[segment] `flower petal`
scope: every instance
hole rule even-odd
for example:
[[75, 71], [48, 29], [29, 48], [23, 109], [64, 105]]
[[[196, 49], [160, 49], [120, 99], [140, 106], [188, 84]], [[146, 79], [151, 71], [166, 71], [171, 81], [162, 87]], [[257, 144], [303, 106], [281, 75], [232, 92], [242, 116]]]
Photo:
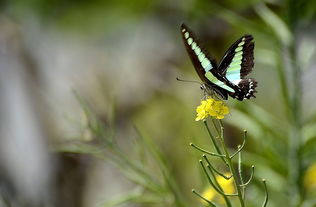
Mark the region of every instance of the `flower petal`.
[[205, 100], [202, 100], [200, 105], [196, 108], [197, 116], [195, 120], [197, 121], [202, 120], [208, 117], [209, 116], [211, 116], [217, 119], [223, 119], [225, 115], [229, 113], [229, 109], [224, 102], [220, 100], [216, 100], [212, 98], [209, 98]]

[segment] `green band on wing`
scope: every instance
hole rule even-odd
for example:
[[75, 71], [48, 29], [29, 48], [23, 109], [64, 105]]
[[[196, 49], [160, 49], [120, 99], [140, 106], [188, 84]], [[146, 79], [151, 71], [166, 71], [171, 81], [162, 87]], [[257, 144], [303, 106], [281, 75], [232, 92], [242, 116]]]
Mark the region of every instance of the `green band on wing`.
[[193, 41], [193, 39], [192, 38], [188, 38], [188, 40], [187, 40], [189, 45], [191, 45]]
[[187, 39], [187, 43], [191, 46], [191, 48], [194, 52], [197, 57], [198, 60], [205, 71], [206, 72], [210, 71], [213, 67], [210, 60], [207, 58], [201, 49], [194, 40], [191, 37]]
[[241, 65], [242, 61], [240, 60], [242, 59], [231, 62], [230, 66], [228, 67], [235, 67], [237, 65]]
[[233, 57], [238, 57], [242, 56], [243, 52], [244, 51], [240, 51], [234, 54], [236, 55]]
[[226, 73], [228, 74], [225, 75], [229, 76], [233, 74], [239, 74], [239, 70], [232, 70]]
[[189, 33], [187, 32], [185, 32], [184, 35], [186, 39], [189, 37]]
[[199, 61], [201, 62], [205, 59], [205, 55], [201, 52], [198, 56]]
[[229, 68], [229, 70], [227, 70], [227, 74], [228, 73], [231, 71], [239, 70], [238, 71], [242, 68], [241, 67], [240, 65], [236, 65], [234, 66]]
[[196, 50], [194, 49], [198, 46], [197, 45], [194, 41], [191, 46], [193, 51], [194, 50]]
[[206, 58], [204, 58], [204, 59], [201, 63], [202, 66], [206, 72], [210, 71], [212, 69], [212, 65], [210, 61]]
[[226, 73], [226, 77], [228, 80], [233, 82], [240, 79], [240, 74], [243, 52], [243, 46], [245, 43], [244, 38], [238, 45], [238, 46], [235, 50], [235, 54], [230, 64], [227, 69]]
[[238, 46], [240, 46], [244, 45], [245, 41], [243, 41], [239, 43]]
[[231, 92], [235, 92], [234, 89], [231, 88], [222, 82], [220, 81], [214, 76], [213, 75], [211, 72], [206, 72], [205, 75], [208, 79], [209, 80], [216, 85]]
[[244, 47], [240, 46], [236, 48], [235, 51], [236, 52], [238, 52], [242, 50], [243, 48]]
[[233, 82], [240, 79], [240, 75], [239, 72], [237, 73], [232, 73], [227, 76], [226, 77], [232, 82]]
[[235, 56], [232, 60], [232, 62], [240, 61], [242, 58], [241, 54], [240, 56]]
[[198, 46], [197, 46], [194, 51], [197, 56], [200, 54], [201, 50]]

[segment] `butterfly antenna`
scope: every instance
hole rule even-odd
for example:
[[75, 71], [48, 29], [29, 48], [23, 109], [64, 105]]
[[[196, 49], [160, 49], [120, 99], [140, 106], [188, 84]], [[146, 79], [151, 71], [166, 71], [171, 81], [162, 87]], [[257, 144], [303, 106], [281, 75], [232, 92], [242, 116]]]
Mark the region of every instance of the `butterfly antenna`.
[[176, 80], [178, 81], [185, 82], [196, 83], [200, 85], [203, 85], [203, 83], [196, 81], [188, 80], [184, 80], [177, 77]]

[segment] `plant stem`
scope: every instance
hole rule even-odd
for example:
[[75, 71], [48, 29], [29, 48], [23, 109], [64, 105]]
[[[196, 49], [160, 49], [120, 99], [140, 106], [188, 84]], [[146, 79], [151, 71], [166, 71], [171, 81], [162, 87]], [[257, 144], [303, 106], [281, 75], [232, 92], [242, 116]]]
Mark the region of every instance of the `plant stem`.
[[[225, 193], [225, 192], [221, 186], [218, 182], [214, 173], [211, 167], [211, 164], [209, 170], [214, 180], [214, 182], [218, 187], [221, 191]], [[222, 195], [226, 203], [227, 207], [232, 207], [230, 200], [226, 197], [228, 196]], [[203, 156], [205, 160], [206, 160], [209, 165], [210, 163], [206, 156], [205, 155]]]
[[[220, 185], [216, 179], [215, 174], [214, 176], [214, 172], [210, 171], [212, 176], [214, 179], [215, 184], [217, 185], [219, 189], [225, 193]], [[232, 206], [229, 199], [226, 197], [228, 196], [222, 195], [226, 203], [227, 207], [231, 207]]]
[[[242, 161], [241, 151], [239, 151], [238, 156], [238, 171], [240, 180], [240, 184], [242, 187], [241, 186], [242, 192], [242, 196], [244, 200], [245, 197], [245, 187], [244, 185], [243, 187], [244, 183], [242, 175], [242, 170], [241, 159]], [[238, 150], [242, 147], [239, 145], [238, 148]]]
[[[207, 130], [213, 144], [218, 154], [222, 154], [222, 153], [216, 142], [215, 138], [212, 134], [206, 121], [203, 122]], [[226, 165], [227, 163], [227, 161], [223, 158], [225, 157], [221, 157], [221, 158]], [[217, 127], [215, 125], [214, 122], [213, 123], [215, 128]]]
[[288, 168], [289, 172], [288, 176], [289, 182], [289, 186], [293, 186], [290, 189], [290, 197], [292, 206], [300, 206], [300, 205], [304, 199], [304, 196], [302, 186], [302, 174], [301, 176], [302, 168], [302, 162], [300, 153], [302, 142], [301, 144], [302, 132], [302, 117], [301, 102], [302, 96], [301, 69], [298, 62], [297, 58], [296, 47], [297, 41], [296, 32], [298, 20], [299, 8], [298, 2], [294, 0], [288, 0], [288, 10], [289, 28], [293, 35], [293, 40], [289, 46], [289, 54], [292, 68], [293, 88], [293, 93], [290, 106], [291, 108], [290, 118], [291, 122], [291, 133], [289, 137], [289, 142], [288, 149], [289, 153], [288, 158]]
[[292, 61], [293, 73], [294, 91], [293, 96], [291, 102], [291, 112], [290, 116], [291, 124], [291, 133], [289, 137], [289, 144], [288, 148], [289, 152], [288, 158], [289, 158], [288, 164], [289, 176], [289, 185], [293, 186], [290, 190], [290, 197], [292, 201], [293, 206], [298, 206], [301, 202], [302, 198], [301, 179], [302, 164], [300, 155], [302, 130], [301, 109], [301, 92], [302, 94], [301, 87], [301, 72], [298, 64], [296, 55], [295, 46], [291, 45], [289, 49], [290, 57]]
[[241, 188], [237, 181], [238, 179], [238, 175], [233, 166], [232, 159], [229, 154], [225, 144], [224, 142], [223, 129], [224, 131], [223, 125], [221, 121], [219, 121], [221, 128], [220, 140], [221, 140], [222, 147], [224, 150], [226, 157], [227, 163], [230, 169], [232, 175], [233, 175], [235, 187], [237, 191], [238, 199], [239, 197], [240, 205], [241, 207], [245, 207], [245, 206], [244, 202]]
[[216, 207], [216, 205], [212, 202], [202, 196], [193, 189], [192, 192], [203, 200], [207, 202], [211, 207]]

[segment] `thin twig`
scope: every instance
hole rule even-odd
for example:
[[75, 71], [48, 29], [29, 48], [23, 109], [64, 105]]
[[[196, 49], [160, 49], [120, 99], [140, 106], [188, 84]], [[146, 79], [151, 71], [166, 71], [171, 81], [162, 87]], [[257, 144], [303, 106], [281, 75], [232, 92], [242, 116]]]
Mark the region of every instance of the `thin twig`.
[[210, 155], [212, 156], [221, 157], [225, 157], [225, 155], [213, 153], [203, 149], [199, 147], [192, 143], [190, 143], [190, 147], [191, 146], [200, 151]]
[[[203, 122], [211, 139], [212, 142], [218, 154], [223, 154], [219, 147], [218, 146], [214, 137], [212, 134], [206, 121]], [[221, 158], [226, 165], [227, 165], [227, 161], [223, 158]]]
[[247, 132], [248, 131], [244, 130], [243, 142], [241, 146], [239, 147], [238, 147], [237, 151], [230, 156], [230, 158], [233, 158], [235, 156], [242, 150], [245, 145], [246, 141]]
[[210, 201], [202, 196], [193, 189], [192, 188], [192, 192], [199, 197], [205, 201], [212, 207], [217, 207], [216, 204], [211, 201]]
[[244, 184], [243, 179], [242, 172], [242, 168], [241, 161], [242, 163], [241, 150], [240, 151], [241, 147], [239, 144], [238, 149], [239, 153], [238, 154], [238, 171], [240, 180], [240, 184], [242, 192], [242, 196], [244, 200], [245, 198], [245, 187], [242, 185]]
[[220, 132], [220, 131], [216, 125], [215, 121], [213, 120], [215, 119], [211, 119], [215, 129], [219, 136]]
[[241, 187], [245, 187], [250, 183], [253, 178], [254, 172], [254, 168], [255, 168], [253, 164], [252, 167], [252, 171], [250, 177], [246, 183], [240, 184]]
[[218, 171], [215, 167], [212, 166], [206, 155], [203, 155], [203, 156], [205, 159], [208, 165], [209, 165], [208, 168], [212, 168], [209, 170], [212, 170], [219, 175], [225, 179], [228, 180], [233, 177], [231, 176], [233, 175], [227, 176], [226, 176], [222, 173]]
[[266, 184], [266, 180], [264, 178], [262, 181], [264, 185], [265, 191], [265, 199], [263, 204], [262, 207], [266, 207], [266, 206], [268, 202], [268, 196], [269, 198], [268, 193], [268, 192]]
[[235, 187], [237, 191], [237, 195], [239, 199], [241, 207], [245, 207], [244, 201], [242, 195], [241, 188], [237, 182], [238, 176], [237, 178], [237, 173], [235, 171], [233, 167], [232, 160], [230, 157], [227, 149], [224, 142], [224, 128], [222, 123], [219, 119], [219, 122], [221, 126], [221, 134], [220, 141], [221, 139], [222, 148], [223, 148], [225, 152], [228, 165], [233, 176], [234, 180]]
[[206, 175], [209, 182], [216, 191], [220, 194], [226, 196], [238, 196], [238, 194], [226, 194], [222, 191], [218, 189], [216, 185], [215, 185], [207, 172], [207, 171], [201, 159], [200, 161], [199, 161], [203, 169], [203, 170]]
[[[219, 182], [218, 182], [216, 177], [211, 167], [210, 168], [211, 164], [207, 158], [206, 155], [203, 155], [203, 157], [206, 161], [208, 164], [207, 163], [207, 168], [208, 168], [213, 178], [216, 185], [218, 186], [219, 190], [223, 192], [224, 193], [223, 189]], [[227, 194], [222, 194], [223, 197], [227, 205], [227, 207], [232, 207], [231, 203], [227, 196], [225, 195]]]

